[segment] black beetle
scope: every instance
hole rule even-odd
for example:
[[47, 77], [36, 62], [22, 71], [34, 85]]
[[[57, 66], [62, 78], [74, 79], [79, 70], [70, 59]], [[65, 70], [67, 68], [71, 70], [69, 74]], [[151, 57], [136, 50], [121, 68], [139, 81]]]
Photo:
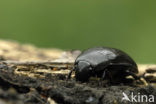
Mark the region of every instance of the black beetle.
[[99, 47], [95, 48], [91, 48], [82, 52], [76, 59], [74, 65], [74, 67], [69, 74], [68, 77], [69, 79], [71, 76], [71, 74], [74, 69], [75, 73], [75, 77], [77, 81], [86, 82], [88, 81], [90, 77], [97, 77], [102, 79], [102, 80], [106, 78], [106, 79], [110, 79], [114, 81], [119, 81], [119, 82], [125, 79], [127, 75], [128, 77], [129, 75], [133, 76], [136, 79], [140, 78], [136, 75], [138, 72], [137, 64], [135, 62], [129, 55], [122, 51], [118, 49], [105, 47]]

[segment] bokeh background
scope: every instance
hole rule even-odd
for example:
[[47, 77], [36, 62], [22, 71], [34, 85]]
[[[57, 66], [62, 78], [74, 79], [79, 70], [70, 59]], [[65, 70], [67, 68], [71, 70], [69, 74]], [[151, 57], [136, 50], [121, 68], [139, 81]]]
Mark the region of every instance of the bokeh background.
[[106, 46], [118, 48], [125, 51], [131, 56], [139, 63], [156, 63], [156, 46], [155, 48], [156, 40], [156, 7], [154, 1], [149, 1], [125, 0], [0, 0], [0, 39], [7, 39], [16, 40], [22, 43], [30, 43], [34, 44], [39, 47], [45, 47], [50, 48], [52, 47], [64, 49], [78, 49], [82, 50], [88, 48], [98, 46]]

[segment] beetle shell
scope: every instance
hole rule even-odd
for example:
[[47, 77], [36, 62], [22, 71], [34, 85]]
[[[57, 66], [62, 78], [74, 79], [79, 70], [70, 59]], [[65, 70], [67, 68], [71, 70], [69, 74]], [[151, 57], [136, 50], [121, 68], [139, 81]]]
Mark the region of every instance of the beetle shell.
[[[100, 47], [96, 48], [92, 48], [84, 51], [79, 55], [75, 61], [75, 74], [76, 80], [82, 81], [86, 81], [91, 77], [93, 76], [97, 76], [101, 77], [102, 73], [107, 69], [110, 70], [114, 69], [118, 72], [120, 73], [121, 72], [124, 76], [124, 72], [129, 71], [133, 73], [138, 73], [138, 69], [136, 64], [135, 62], [129, 55], [122, 51], [118, 49], [105, 47]], [[111, 66], [116, 66], [112, 68]], [[100, 73], [101, 73], [100, 76], [99, 73]], [[124, 78], [126, 76], [125, 74]], [[117, 71], [118, 70], [120, 71]]]

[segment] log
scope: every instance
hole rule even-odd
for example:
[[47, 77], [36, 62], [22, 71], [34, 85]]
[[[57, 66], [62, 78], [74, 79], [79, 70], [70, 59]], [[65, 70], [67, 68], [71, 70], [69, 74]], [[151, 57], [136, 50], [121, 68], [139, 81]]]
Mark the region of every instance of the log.
[[[156, 65], [146, 65], [138, 64], [139, 72], [139, 77], [144, 75], [144, 79], [147, 81], [148, 85], [145, 85], [137, 80], [131, 79], [127, 79], [127, 83], [115, 84], [110, 83], [106, 80], [102, 81], [99, 81], [98, 78], [91, 79], [89, 82], [83, 83], [76, 81], [74, 77], [74, 72], [71, 79], [69, 81], [67, 78], [69, 72], [73, 67], [74, 61], [76, 57], [81, 53], [77, 49], [76, 52], [72, 51], [65, 51], [57, 49], [41, 49], [31, 45], [22, 45], [16, 42], [8, 41], [0, 41], [0, 54], [1, 58], [0, 65], [0, 103], [9, 104], [132, 104], [128, 101], [122, 101], [123, 95], [123, 91], [130, 98], [133, 91], [133, 95], [147, 95], [147, 96], [151, 95], [156, 97], [156, 76], [155, 72], [156, 68]], [[146, 104], [146, 102], [133, 102], [138, 104]], [[9, 53], [5, 54], [6, 50]], [[33, 58], [31, 56], [32, 54]]]

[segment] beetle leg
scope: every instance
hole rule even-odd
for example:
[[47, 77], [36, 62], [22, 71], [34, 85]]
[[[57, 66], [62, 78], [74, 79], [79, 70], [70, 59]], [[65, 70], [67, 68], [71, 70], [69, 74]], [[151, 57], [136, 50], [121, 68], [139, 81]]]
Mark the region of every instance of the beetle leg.
[[101, 78], [100, 79], [99, 84], [100, 86], [103, 85], [102, 82], [106, 76], [107, 73], [109, 78], [107, 80], [106, 79], [104, 83], [107, 83], [104, 85], [108, 86], [107, 85], [111, 84], [113, 80], [112, 81], [112, 76], [110, 72], [109, 73], [108, 69], [104, 69], [106, 70], [104, 71]]
[[106, 74], [106, 70], [105, 70], [102, 75], [101, 80], [104, 80]]
[[101, 80], [101, 81], [104, 80], [104, 79], [106, 75], [106, 71], [108, 74], [110, 82], [112, 81], [112, 76], [110, 72], [109, 73], [108, 69], [105, 69], [105, 70], [102, 75]]
[[110, 71], [106, 70], [108, 74], [110, 84], [111, 83], [113, 83], [113, 79], [112, 75]]
[[105, 70], [102, 75], [101, 80], [104, 80], [106, 73], [107, 71], [110, 77], [111, 76], [110, 71], [109, 73], [108, 69], [105, 69]]
[[68, 81], [71, 77], [73, 71], [74, 71], [74, 67], [73, 70], [72, 68], [68, 75], [67, 79]]

